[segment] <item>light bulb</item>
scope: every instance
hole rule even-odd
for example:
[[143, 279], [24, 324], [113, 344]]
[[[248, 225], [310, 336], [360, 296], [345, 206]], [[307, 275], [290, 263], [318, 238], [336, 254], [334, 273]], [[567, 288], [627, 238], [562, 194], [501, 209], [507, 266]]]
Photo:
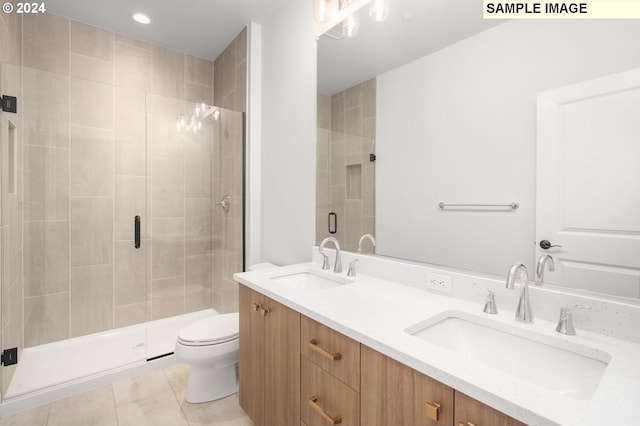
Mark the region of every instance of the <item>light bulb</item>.
[[316, 22], [322, 23], [330, 21], [334, 15], [336, 11], [337, 7], [337, 0], [313, 0], [313, 6], [314, 18]]
[[352, 14], [347, 17], [342, 23], [342, 31], [344, 36], [349, 37], [354, 37], [358, 35], [360, 27], [360, 22], [358, 10]]
[[390, 11], [389, 0], [372, 0], [369, 11], [369, 15], [372, 20], [376, 22], [381, 22], [387, 19]]

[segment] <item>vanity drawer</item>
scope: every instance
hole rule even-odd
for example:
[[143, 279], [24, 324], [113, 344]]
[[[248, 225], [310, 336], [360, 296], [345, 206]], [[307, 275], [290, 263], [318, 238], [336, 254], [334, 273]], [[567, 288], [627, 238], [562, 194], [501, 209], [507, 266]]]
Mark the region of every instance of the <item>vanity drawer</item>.
[[338, 379], [358, 392], [360, 391], [360, 343], [307, 317], [302, 316], [301, 323], [301, 354], [309, 359]]
[[301, 415], [303, 424], [310, 426], [325, 426], [335, 424], [343, 426], [358, 426], [360, 422], [360, 395], [349, 387], [303, 356], [301, 356]]

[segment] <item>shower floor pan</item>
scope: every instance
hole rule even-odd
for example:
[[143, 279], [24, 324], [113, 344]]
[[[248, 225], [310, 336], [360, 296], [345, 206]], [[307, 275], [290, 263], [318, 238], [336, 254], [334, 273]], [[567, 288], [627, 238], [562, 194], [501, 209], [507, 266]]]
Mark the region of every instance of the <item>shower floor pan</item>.
[[173, 352], [178, 332], [184, 326], [198, 319], [219, 313], [212, 309], [205, 310], [122, 328], [28, 348], [23, 350], [13, 377], [0, 408], [0, 413], [4, 416], [63, 398], [134, 376], [143, 372], [167, 366], [176, 362], [174, 355], [162, 356]]

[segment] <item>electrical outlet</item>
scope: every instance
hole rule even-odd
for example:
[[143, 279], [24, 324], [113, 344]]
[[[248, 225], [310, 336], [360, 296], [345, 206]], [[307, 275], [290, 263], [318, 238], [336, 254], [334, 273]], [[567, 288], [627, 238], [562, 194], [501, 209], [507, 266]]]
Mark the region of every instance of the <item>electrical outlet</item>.
[[427, 278], [426, 289], [433, 290], [449, 294], [451, 294], [452, 290], [452, 279], [450, 276], [446, 276], [437, 274], [431, 273], [427, 274]]

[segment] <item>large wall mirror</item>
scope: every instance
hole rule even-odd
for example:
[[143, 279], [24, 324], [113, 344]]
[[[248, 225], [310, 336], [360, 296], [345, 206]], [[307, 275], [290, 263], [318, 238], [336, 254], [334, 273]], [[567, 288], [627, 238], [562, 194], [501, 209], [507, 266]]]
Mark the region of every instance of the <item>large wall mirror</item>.
[[[356, 38], [323, 35], [318, 42], [318, 186], [317, 241], [329, 235], [329, 212], [337, 213], [339, 241], [349, 250], [356, 249], [359, 236], [367, 232], [375, 234], [377, 254], [503, 276], [516, 260], [526, 263], [532, 281], [540, 255], [548, 254], [561, 264], [567, 247], [541, 248], [535, 221], [558, 214], [551, 206], [536, 205], [537, 183], [547, 167], [537, 159], [537, 95], [640, 67], [640, 27], [635, 20], [483, 20], [480, 0], [419, 2], [408, 0], [392, 0], [390, 17], [384, 23], [369, 22], [365, 9], [361, 10], [361, 29]], [[624, 228], [605, 227], [604, 231], [619, 234], [632, 243], [621, 248], [598, 247], [611, 263], [618, 257], [638, 260], [621, 262], [615, 281], [595, 273], [603, 284], [583, 285], [585, 270], [573, 277], [547, 271], [544, 283], [640, 299], [640, 197], [631, 195], [627, 204], [613, 208], [629, 211]], [[640, 132], [636, 127], [617, 149], [640, 163]], [[603, 132], [591, 139], [590, 157], [610, 150], [611, 142]], [[572, 217], [582, 220], [581, 212], [608, 201], [597, 199], [608, 191], [600, 188], [586, 205], [570, 209]], [[621, 181], [640, 185], [640, 174], [626, 172], [610, 182], [619, 185]], [[628, 89], [629, 112], [640, 106], [640, 88]], [[590, 164], [566, 157], [562, 161], [584, 171]], [[617, 174], [615, 167], [597, 167], [592, 174]], [[580, 117], [593, 120], [595, 108]], [[548, 236], [551, 245], [560, 245], [556, 236]], [[573, 145], [579, 145], [582, 137], [577, 132]], [[606, 101], [597, 107], [612, 110]], [[583, 194], [592, 192], [584, 181]], [[595, 270], [600, 262], [591, 260]]]

